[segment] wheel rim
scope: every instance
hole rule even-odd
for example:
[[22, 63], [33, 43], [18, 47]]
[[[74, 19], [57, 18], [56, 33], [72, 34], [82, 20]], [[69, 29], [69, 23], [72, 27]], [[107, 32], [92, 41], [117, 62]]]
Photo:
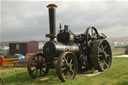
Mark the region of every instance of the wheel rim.
[[98, 32], [95, 27], [89, 27], [88, 29], [87, 27], [86, 34], [86, 43], [88, 47], [91, 47], [93, 41], [97, 39], [99, 39], [99, 35]]
[[108, 42], [106, 41], [108, 40], [99, 40], [95, 41], [92, 47], [91, 59], [94, 66], [100, 71], [104, 71], [108, 69], [109, 68], [110, 68], [112, 60], [112, 55], [110, 46]]
[[66, 52], [64, 53], [59, 57], [56, 69], [59, 79], [64, 82], [65, 81], [66, 81], [74, 79], [75, 75], [76, 77], [78, 67], [77, 62], [75, 55], [69, 52]]
[[35, 79], [35, 78], [44, 76], [48, 73], [49, 69], [46, 64], [45, 58], [42, 53], [37, 53], [39, 54], [36, 54], [30, 58], [29, 62], [28, 63], [28, 72], [33, 79]]

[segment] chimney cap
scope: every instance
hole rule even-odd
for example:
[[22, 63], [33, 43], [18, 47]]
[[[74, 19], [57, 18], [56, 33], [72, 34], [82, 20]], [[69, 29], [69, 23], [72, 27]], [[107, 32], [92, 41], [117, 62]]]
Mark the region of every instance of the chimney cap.
[[54, 4], [50, 4], [46, 7], [49, 8], [56, 8], [58, 6]]

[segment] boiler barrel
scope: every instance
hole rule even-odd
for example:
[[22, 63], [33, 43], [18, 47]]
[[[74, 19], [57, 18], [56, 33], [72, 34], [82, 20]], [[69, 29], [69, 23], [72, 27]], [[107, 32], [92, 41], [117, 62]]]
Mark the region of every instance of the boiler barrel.
[[75, 44], [71, 45], [66, 45], [53, 41], [49, 41], [44, 45], [43, 50], [44, 55], [48, 60], [52, 60], [54, 56], [55, 57], [59, 57], [61, 54], [61, 53], [69, 51], [67, 52], [73, 52], [74, 54], [78, 54], [79, 50], [79, 46]]

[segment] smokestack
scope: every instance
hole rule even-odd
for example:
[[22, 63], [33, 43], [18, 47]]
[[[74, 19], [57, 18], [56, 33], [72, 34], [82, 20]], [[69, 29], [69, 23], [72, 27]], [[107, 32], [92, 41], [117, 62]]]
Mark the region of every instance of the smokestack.
[[46, 7], [49, 9], [49, 24], [50, 30], [50, 34], [48, 34], [45, 36], [50, 38], [50, 40], [54, 40], [54, 39], [56, 36], [56, 18], [55, 20], [56, 16], [55, 17], [56, 13], [55, 15], [55, 8], [58, 7], [54, 4], [50, 4]]

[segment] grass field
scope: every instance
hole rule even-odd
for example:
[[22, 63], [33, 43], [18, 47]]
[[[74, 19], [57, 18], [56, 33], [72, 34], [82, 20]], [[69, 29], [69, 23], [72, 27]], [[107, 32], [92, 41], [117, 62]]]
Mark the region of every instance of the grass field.
[[[34, 80], [29, 76], [26, 68], [12, 68], [0, 67], [0, 77], [3, 78], [6, 84], [7, 85], [128, 85], [128, 58], [113, 58], [112, 65], [110, 69], [97, 75], [89, 77], [85, 76], [84, 72], [83, 74], [78, 74], [74, 80], [63, 83], [59, 80], [56, 74], [56, 71], [54, 70], [50, 70], [49, 74], [45, 77], [39, 78]], [[123, 49], [118, 52], [117, 51], [114, 50], [118, 50], [120, 49], [114, 49], [113, 52], [114, 54], [114, 51], [116, 52], [115, 53], [114, 55], [119, 55], [120, 54], [123, 53]], [[44, 79], [49, 78], [46, 80]], [[120, 53], [118, 54], [116, 53]]]
[[112, 55], [114, 56], [119, 55], [123, 55], [125, 52], [125, 48], [112, 48]]

